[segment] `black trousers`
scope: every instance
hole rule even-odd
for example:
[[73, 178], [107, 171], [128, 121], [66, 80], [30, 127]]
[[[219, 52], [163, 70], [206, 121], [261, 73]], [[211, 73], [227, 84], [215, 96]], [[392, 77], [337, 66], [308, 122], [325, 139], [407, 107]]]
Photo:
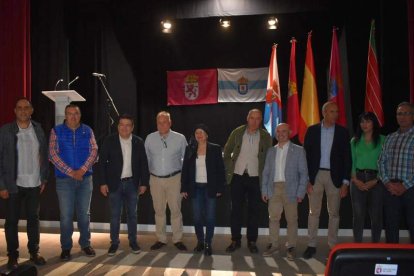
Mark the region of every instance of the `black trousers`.
[[251, 177], [246, 174], [242, 175], [233, 174], [231, 185], [231, 232], [233, 241], [241, 241], [241, 230], [243, 223], [243, 215], [244, 205], [247, 198], [247, 240], [250, 242], [256, 242], [258, 236], [259, 210], [261, 195], [259, 177]]
[[36, 254], [39, 250], [39, 241], [40, 237], [39, 228], [39, 213], [40, 191], [40, 187], [30, 188], [18, 187], [18, 192], [13, 194], [9, 194], [9, 198], [6, 201], [6, 209], [5, 232], [7, 246], [8, 256], [19, 257], [18, 247], [19, 249], [18, 232], [18, 224], [20, 217], [21, 206], [24, 204], [27, 220], [28, 249], [31, 254]]

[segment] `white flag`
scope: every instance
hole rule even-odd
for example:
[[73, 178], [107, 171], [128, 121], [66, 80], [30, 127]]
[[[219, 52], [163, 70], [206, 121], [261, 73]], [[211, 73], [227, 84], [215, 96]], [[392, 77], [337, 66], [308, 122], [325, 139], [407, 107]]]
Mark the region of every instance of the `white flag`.
[[218, 102], [261, 102], [265, 101], [268, 72], [268, 67], [264, 67], [260, 68], [248, 68], [228, 69], [218, 68]]

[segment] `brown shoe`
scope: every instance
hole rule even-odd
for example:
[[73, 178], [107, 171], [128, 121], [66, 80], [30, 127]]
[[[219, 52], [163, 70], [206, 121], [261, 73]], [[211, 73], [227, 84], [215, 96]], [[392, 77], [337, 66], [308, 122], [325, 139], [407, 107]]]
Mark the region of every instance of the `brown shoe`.
[[90, 257], [94, 257], [96, 254], [94, 250], [91, 246], [87, 246], [87, 247], [82, 248], [82, 250], [85, 254], [86, 256]]
[[31, 261], [36, 265], [44, 265], [46, 264], [46, 260], [42, 256], [37, 253], [33, 253], [35, 254], [30, 254], [30, 261]]

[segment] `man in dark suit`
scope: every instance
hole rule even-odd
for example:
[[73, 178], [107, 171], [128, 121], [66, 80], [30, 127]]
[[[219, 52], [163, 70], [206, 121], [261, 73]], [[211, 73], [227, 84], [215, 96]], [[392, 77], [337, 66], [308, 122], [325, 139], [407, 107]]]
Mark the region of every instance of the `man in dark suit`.
[[120, 222], [123, 204], [126, 209], [127, 213], [128, 239], [132, 252], [136, 254], [140, 253], [140, 248], [137, 242], [137, 210], [138, 196], [146, 192], [149, 181], [149, 172], [147, 159], [143, 141], [140, 137], [132, 134], [134, 126], [134, 122], [132, 117], [128, 115], [123, 115], [119, 117], [118, 128], [118, 133], [108, 136], [105, 140], [101, 149], [99, 160], [100, 191], [105, 196], [109, 196], [111, 213], [110, 230], [111, 245], [108, 251], [109, 256], [115, 255], [120, 242], [119, 238]]
[[317, 235], [319, 226], [319, 220], [324, 190], [327, 198], [327, 207], [329, 216], [328, 233], [328, 244], [330, 248], [334, 247], [337, 242], [337, 236], [339, 224], [339, 211], [341, 198], [347, 196], [351, 169], [351, 163], [350, 140], [348, 130], [340, 125], [336, 124], [339, 112], [337, 103], [329, 101], [323, 105], [322, 110], [323, 120], [319, 123], [308, 128], [305, 138], [304, 145], [307, 160], [309, 176], [309, 181], [307, 190], [308, 194], [309, 202], [308, 233], [309, 237], [308, 246], [303, 255], [305, 259], [311, 258], [316, 252]]

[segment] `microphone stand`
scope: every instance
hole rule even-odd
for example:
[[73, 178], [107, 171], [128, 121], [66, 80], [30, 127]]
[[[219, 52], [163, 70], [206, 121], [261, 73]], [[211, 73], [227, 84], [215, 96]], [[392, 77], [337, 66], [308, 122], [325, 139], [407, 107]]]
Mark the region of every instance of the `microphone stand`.
[[114, 103], [112, 98], [103, 81], [101, 76], [97, 76], [103, 87], [105, 91], [107, 98], [106, 100], [108, 105], [108, 111], [107, 109], [108, 116], [110, 120], [108, 128], [109, 132], [109, 135], [111, 132], [111, 127], [114, 121], [111, 116], [110, 111], [111, 106], [119, 118], [119, 113]]

